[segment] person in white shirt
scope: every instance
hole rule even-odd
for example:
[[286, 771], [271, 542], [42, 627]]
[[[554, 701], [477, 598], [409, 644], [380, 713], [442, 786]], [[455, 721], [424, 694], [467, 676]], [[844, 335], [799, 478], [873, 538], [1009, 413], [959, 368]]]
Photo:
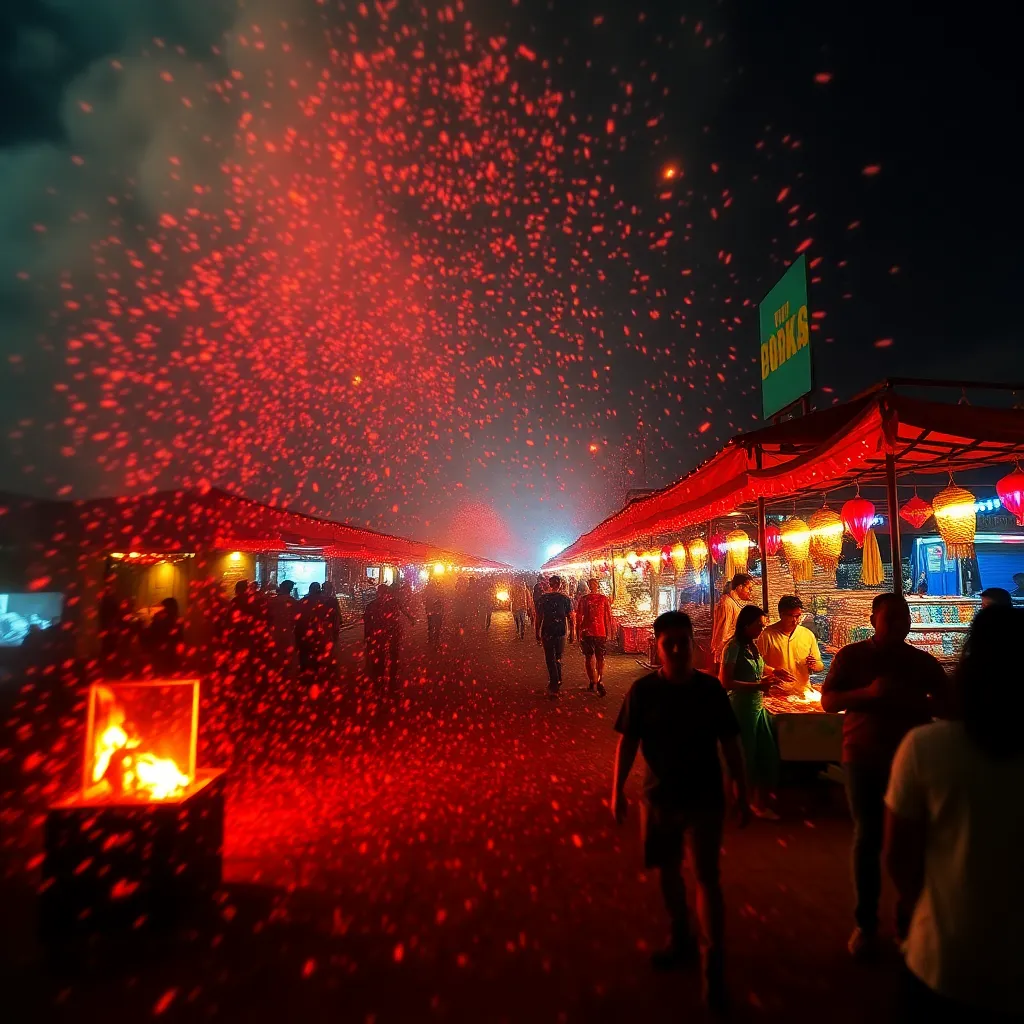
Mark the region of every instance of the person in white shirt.
[[735, 634], [737, 618], [741, 609], [752, 600], [753, 578], [747, 573], [736, 573], [731, 581], [729, 591], [715, 607], [711, 645], [711, 653], [715, 675], [719, 673], [724, 650]]
[[906, 1020], [985, 1022], [1019, 1020], [1024, 1016], [1024, 899], [1020, 862], [1024, 841], [1024, 733], [1013, 710], [1020, 684], [1013, 657], [1024, 631], [1024, 610], [998, 607], [982, 610], [973, 623], [957, 673], [955, 709], [960, 719], [922, 725], [908, 732], [896, 753], [886, 797], [886, 865], [902, 899], [914, 908], [904, 950], [908, 969]]
[[787, 690], [800, 695], [810, 687], [810, 675], [815, 672], [821, 672], [824, 668], [817, 640], [813, 632], [800, 624], [804, 613], [801, 599], [795, 595], [784, 595], [778, 602], [779, 620], [764, 629], [757, 641], [757, 646], [767, 666], [775, 670], [776, 677], [782, 680]]

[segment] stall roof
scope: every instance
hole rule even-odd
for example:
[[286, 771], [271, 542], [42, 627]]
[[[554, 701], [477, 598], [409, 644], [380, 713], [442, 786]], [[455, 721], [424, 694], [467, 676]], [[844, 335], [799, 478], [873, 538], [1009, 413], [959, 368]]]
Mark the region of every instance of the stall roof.
[[693, 526], [742, 508], [758, 498], [774, 501], [884, 478], [886, 454], [892, 452], [899, 474], [934, 474], [968, 470], [1024, 457], [1024, 410], [929, 401], [897, 393], [892, 387], [883, 385], [845, 404], [734, 437], [716, 456], [674, 484], [621, 509], [549, 561], [544, 568], [554, 568], [603, 553], [616, 546], [632, 545], [641, 538]]
[[68, 502], [39, 501], [9, 496], [0, 498], [0, 529], [10, 536], [33, 535], [44, 543], [62, 544], [71, 543], [96, 552], [135, 551], [168, 553], [201, 550], [297, 551], [303, 549], [324, 550], [336, 557], [380, 559], [399, 564], [421, 564], [438, 560], [468, 568], [506, 570], [505, 564], [415, 541], [263, 504], [213, 487], [204, 491], [176, 490], [143, 495]]

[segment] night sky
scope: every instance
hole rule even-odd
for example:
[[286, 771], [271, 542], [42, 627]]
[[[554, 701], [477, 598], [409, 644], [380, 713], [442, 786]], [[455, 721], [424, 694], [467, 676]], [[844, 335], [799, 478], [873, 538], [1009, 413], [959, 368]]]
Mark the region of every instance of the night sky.
[[189, 0], [23, 0], [1, 10], [0, 291], [4, 446], [0, 490], [75, 497], [212, 484], [313, 512], [532, 566], [620, 505], [625, 488], [644, 485], [638, 437], [644, 436], [647, 486], [667, 484], [759, 420], [756, 305], [799, 251], [809, 259], [817, 406], [841, 400], [885, 375], [1024, 380], [1024, 349], [1018, 341], [1019, 207], [1015, 149], [1020, 94], [1015, 25], [895, 12], [895, 5], [798, 3], [614, 4], [471, 2], [453, 5], [262, 0], [242, 5]]

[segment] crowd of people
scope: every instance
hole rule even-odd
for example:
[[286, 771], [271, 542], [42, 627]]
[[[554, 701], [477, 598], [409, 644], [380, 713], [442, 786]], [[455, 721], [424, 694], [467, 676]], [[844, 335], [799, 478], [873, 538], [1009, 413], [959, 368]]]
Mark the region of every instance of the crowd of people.
[[275, 673], [287, 678], [300, 672], [329, 673], [337, 662], [337, 648], [342, 625], [341, 609], [331, 581], [310, 583], [306, 595], [297, 600], [294, 581], [285, 580], [277, 584], [240, 580], [235, 583], [231, 599], [227, 599], [217, 581], [203, 581], [194, 587], [191, 642], [186, 642], [185, 624], [176, 597], [166, 597], [148, 621], [137, 611], [131, 599], [118, 596], [113, 581], [104, 589], [99, 606], [100, 666], [105, 678], [120, 678], [142, 675], [172, 676], [186, 669], [201, 669], [210, 663], [229, 664], [240, 673], [272, 665]]
[[[1005, 657], [1024, 626], [1024, 611], [999, 603], [981, 610], [972, 625], [962, 657], [950, 681], [934, 657], [906, 643], [912, 621], [904, 596], [883, 592], [872, 602], [873, 637], [844, 647], [833, 660], [821, 692], [825, 712], [844, 712], [842, 763], [853, 822], [854, 928], [848, 943], [850, 954], [861, 963], [877, 959], [882, 951], [879, 908], [884, 867], [898, 892], [893, 935], [906, 960], [904, 1020], [1010, 1022], [1024, 1017], [1024, 897], [1017, 882], [1016, 862], [1024, 839], [1024, 739], [1009, 710], [1017, 683]], [[625, 783], [639, 751], [647, 764], [641, 815], [645, 864], [656, 871], [672, 926], [669, 946], [654, 956], [654, 966], [666, 970], [701, 963], [705, 1000], [711, 1009], [724, 1012], [729, 1002], [724, 963], [724, 900], [718, 865], [726, 803], [720, 752], [732, 785], [732, 808], [742, 827], [755, 807], [762, 814], [776, 768], [773, 740], [759, 700], [771, 681], [822, 669], [816, 643], [799, 633], [797, 597], [782, 598], [779, 623], [764, 630], [764, 611], [752, 605], [738, 607], [718, 646], [720, 678], [695, 669], [693, 627], [687, 614], [673, 611], [659, 616], [654, 625], [660, 668], [632, 684], [614, 726], [620, 734], [614, 769], [611, 808], [617, 822], [627, 818]], [[687, 850], [696, 879], [699, 944], [692, 937], [681, 868]]]
[[[1024, 899], [1015, 872], [1024, 840], [1024, 740], [1012, 713], [1016, 681], [1008, 653], [1024, 630], [1024, 613], [1000, 594], [987, 594], [952, 678], [932, 656], [906, 643], [911, 624], [908, 604], [901, 594], [881, 593], [872, 602], [872, 638], [845, 646], [834, 656], [820, 691], [823, 711], [843, 714], [842, 768], [851, 818], [854, 906], [848, 951], [859, 963], [876, 960], [886, 945], [880, 910], [883, 876], [887, 870], [898, 893], [892, 932], [905, 954], [907, 1019], [1002, 1022], [1021, 1019], [1024, 1009]], [[671, 927], [669, 944], [652, 958], [662, 971], [700, 964], [706, 1002], [715, 1011], [728, 1008], [720, 850], [727, 809], [743, 827], [752, 815], [773, 820], [780, 765], [772, 726], [762, 699], [774, 685], [799, 694], [825, 666], [815, 636], [800, 623], [805, 612], [798, 596], [782, 596], [776, 622], [767, 626], [765, 611], [750, 602], [753, 581], [743, 572], [735, 577], [714, 621], [708, 672], [698, 670], [693, 625], [682, 611], [665, 612], [654, 623], [658, 668], [633, 682], [619, 712], [610, 810], [618, 823], [629, 816], [624, 787], [639, 753], [646, 765], [640, 813], [645, 866], [657, 872]], [[188, 643], [176, 600], [168, 598], [146, 624], [109, 587], [100, 599], [101, 668], [107, 676], [181, 673], [199, 651], [213, 652], [214, 664], [244, 679], [272, 664], [277, 673], [321, 679], [337, 674], [342, 616], [332, 585], [311, 584], [301, 601], [288, 580], [273, 586], [238, 582], [229, 601], [216, 581], [195, 595], [195, 619], [206, 633]], [[595, 579], [578, 585], [573, 596], [561, 577], [538, 578], [531, 591], [523, 577], [509, 580], [497, 591], [494, 579], [460, 575], [431, 579], [416, 598], [403, 584], [381, 585], [362, 615], [367, 675], [375, 682], [399, 679], [404, 624], [416, 622], [419, 599], [426, 614], [428, 644], [436, 652], [453, 630], [487, 635], [496, 605], [510, 610], [518, 643], [526, 640], [528, 621], [544, 654], [550, 696], [559, 697], [566, 644], [578, 641], [590, 690], [604, 697], [605, 655], [614, 631], [610, 602]], [[682, 867], [686, 853], [696, 881], [696, 936], [691, 925]], [[60, 625], [31, 640], [40, 648], [47, 634], [65, 644], [75, 619], [69, 606]]]

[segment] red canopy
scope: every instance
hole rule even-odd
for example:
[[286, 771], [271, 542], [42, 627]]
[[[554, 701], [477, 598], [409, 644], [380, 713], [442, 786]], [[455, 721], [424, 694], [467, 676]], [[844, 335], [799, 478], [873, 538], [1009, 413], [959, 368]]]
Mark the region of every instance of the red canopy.
[[1011, 461], [1024, 455], [1024, 410], [988, 408], [920, 400], [883, 388], [845, 404], [733, 438], [718, 455], [673, 485], [626, 506], [561, 552], [545, 568], [605, 555], [610, 548], [632, 545], [642, 538], [706, 522], [762, 498], [771, 501], [884, 478], [886, 454], [892, 452], [898, 472], [924, 474], [973, 469], [995, 463]]
[[43, 502], [14, 498], [0, 499], [0, 528], [10, 535], [31, 536], [45, 544], [72, 544], [84, 551], [98, 554], [116, 552], [170, 553], [203, 550], [233, 550], [260, 552], [312, 549], [336, 557], [375, 560], [401, 565], [443, 562], [464, 568], [507, 569], [502, 563], [375, 531], [276, 508], [213, 488], [206, 491], [171, 491], [135, 496], [71, 502]]

